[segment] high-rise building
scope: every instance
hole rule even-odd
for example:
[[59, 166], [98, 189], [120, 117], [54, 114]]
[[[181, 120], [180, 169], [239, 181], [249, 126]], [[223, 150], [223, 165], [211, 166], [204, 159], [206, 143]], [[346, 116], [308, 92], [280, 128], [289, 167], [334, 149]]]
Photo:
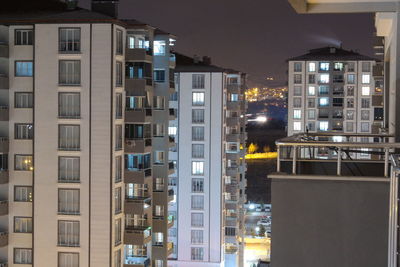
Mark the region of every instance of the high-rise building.
[[175, 236], [174, 241], [177, 248], [173, 257], [177, 261], [170, 261], [171, 266], [243, 266], [244, 204], [246, 200], [245, 191], [246, 182], [245, 175], [246, 167], [244, 159], [246, 134], [245, 129], [245, 112], [246, 106], [244, 97], [246, 78], [244, 73], [222, 68], [212, 65], [209, 58], [192, 58], [177, 54], [176, 80], [177, 88], [177, 95], [171, 98], [170, 105], [178, 108], [178, 116], [176, 121], [171, 121], [169, 134], [177, 138], [178, 147], [170, 152], [172, 158], [177, 161], [177, 175], [171, 178], [171, 184], [177, 192], [177, 199], [176, 206], [171, 209], [178, 217], [176, 228], [172, 228]]
[[269, 176], [272, 180], [272, 204], [273, 208], [272, 237], [272, 264], [277, 267], [292, 266], [360, 266], [397, 266], [399, 249], [398, 240], [398, 176], [398, 153], [400, 146], [400, 123], [399, 118], [400, 94], [398, 89], [399, 71], [398, 44], [399, 20], [398, 1], [366, 1], [350, 0], [338, 1], [312, 0], [288, 0], [299, 13], [345, 13], [374, 12], [377, 36], [374, 46], [377, 56], [383, 56], [383, 64], [374, 66], [373, 77], [384, 80], [383, 95], [384, 108], [383, 117], [383, 131], [379, 133], [348, 132], [340, 133], [298, 133], [277, 142], [278, 151], [277, 172]]
[[174, 62], [171, 57], [171, 47], [174, 42], [174, 36], [142, 23], [116, 19], [117, 1], [93, 1], [92, 11], [76, 8], [76, 3], [69, 1], [67, 6], [63, 3], [41, 9], [2, 15], [0, 19], [0, 130], [1, 138], [0, 207], [0, 266], [47, 266], [70, 267], [94, 266], [98, 267], [147, 266], [167, 267], [167, 256], [173, 252], [172, 243], [168, 243], [167, 232], [173, 221], [168, 215], [168, 203], [173, 200], [173, 191], [168, 191], [168, 175], [175, 171], [168, 159], [170, 140], [166, 131], [171, 115], [168, 105], [168, 97], [174, 90], [174, 84], [169, 77], [173, 77]]
[[325, 47], [311, 50], [307, 54], [289, 59], [288, 136], [302, 132], [319, 132], [332, 131], [346, 133], [379, 133], [383, 125], [383, 79], [373, 76], [373, 71], [378, 66], [373, 58], [354, 52], [335, 47]]

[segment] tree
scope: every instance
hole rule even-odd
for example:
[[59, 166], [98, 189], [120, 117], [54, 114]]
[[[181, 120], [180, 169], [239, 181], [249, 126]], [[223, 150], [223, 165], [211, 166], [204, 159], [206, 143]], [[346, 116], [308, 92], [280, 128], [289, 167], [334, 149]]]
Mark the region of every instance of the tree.
[[271, 152], [271, 150], [269, 146], [267, 145], [263, 147], [263, 152], [266, 153]]
[[248, 148], [248, 153], [251, 154], [255, 153], [258, 149], [258, 145], [253, 143], [251, 143]]

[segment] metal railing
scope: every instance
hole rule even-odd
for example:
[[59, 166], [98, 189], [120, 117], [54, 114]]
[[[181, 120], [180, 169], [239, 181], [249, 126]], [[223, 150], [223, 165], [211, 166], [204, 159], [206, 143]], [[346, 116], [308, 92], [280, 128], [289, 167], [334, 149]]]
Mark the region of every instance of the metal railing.
[[336, 173], [339, 177], [342, 173], [342, 163], [346, 161], [361, 162], [368, 162], [372, 161], [384, 164], [384, 177], [389, 177], [389, 168], [390, 154], [396, 149], [400, 148], [400, 143], [389, 142], [393, 135], [373, 134], [354, 134], [332, 133], [325, 133], [309, 134], [301, 133], [276, 141], [278, 155], [277, 162], [277, 173], [281, 172], [281, 165], [282, 161], [292, 161], [292, 174], [297, 174], [297, 163], [301, 161], [325, 161], [336, 162], [337, 168]]
[[390, 184], [389, 207], [389, 218], [388, 241], [388, 267], [398, 267], [398, 256], [400, 251], [399, 246], [399, 237], [398, 233], [399, 229], [399, 214], [398, 210], [399, 202], [399, 189], [400, 167], [400, 154], [391, 155], [391, 171]]

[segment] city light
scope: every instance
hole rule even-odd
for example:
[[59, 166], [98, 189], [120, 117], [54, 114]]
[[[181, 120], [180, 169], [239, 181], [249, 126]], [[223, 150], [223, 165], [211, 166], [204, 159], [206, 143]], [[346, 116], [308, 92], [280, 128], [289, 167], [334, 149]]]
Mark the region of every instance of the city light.
[[263, 123], [267, 121], [267, 117], [265, 116], [258, 116], [256, 119], [257, 122], [259, 122]]

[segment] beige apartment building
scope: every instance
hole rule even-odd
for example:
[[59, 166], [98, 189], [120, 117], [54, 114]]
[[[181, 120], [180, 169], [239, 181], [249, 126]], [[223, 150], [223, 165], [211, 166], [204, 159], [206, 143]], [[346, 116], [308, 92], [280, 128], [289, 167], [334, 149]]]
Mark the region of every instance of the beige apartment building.
[[[174, 192], [168, 189], [168, 175], [174, 172], [174, 165], [168, 161], [168, 150], [174, 141], [167, 134], [169, 120], [174, 118], [175, 112], [168, 107], [168, 95], [174, 92], [173, 71], [175, 65], [171, 51], [175, 37], [138, 21], [119, 20], [112, 16], [117, 1], [94, 1], [91, 11], [74, 7], [74, 2], [53, 10], [4, 15], [0, 16], [0, 130], [1, 137], [0, 176], [0, 266], [47, 266], [70, 267], [97, 266], [129, 267], [150, 266], [165, 267], [174, 247], [167, 239], [168, 228], [173, 224], [174, 218], [168, 216], [168, 203], [174, 199]], [[107, 9], [108, 15], [96, 12]]]

